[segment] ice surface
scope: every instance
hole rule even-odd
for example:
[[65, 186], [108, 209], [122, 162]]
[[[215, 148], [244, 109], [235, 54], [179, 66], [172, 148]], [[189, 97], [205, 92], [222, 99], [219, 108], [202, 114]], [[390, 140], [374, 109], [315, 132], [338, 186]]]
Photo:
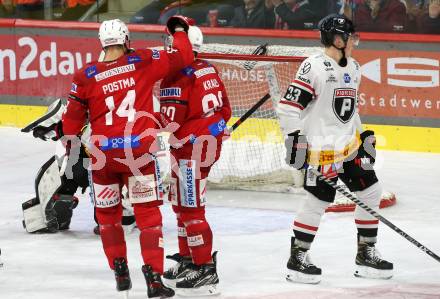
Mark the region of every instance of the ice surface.
[[[390, 280], [372, 280], [355, 278], [353, 274], [356, 245], [355, 229], [352, 213], [326, 214], [322, 221], [318, 235], [310, 253], [314, 263], [323, 268], [322, 282], [318, 285], [302, 285], [285, 282], [285, 268], [289, 253], [292, 222], [303, 195], [237, 191], [209, 190], [207, 216], [214, 232], [214, 249], [219, 251], [218, 264], [222, 294], [219, 298], [263, 298], [270, 299], [293, 298], [320, 299], [337, 298], [440, 298], [440, 264], [384, 225], [380, 227], [378, 247], [383, 257], [395, 263], [395, 276]], [[92, 206], [87, 194], [80, 196], [80, 203], [74, 214], [70, 231], [48, 235], [33, 235], [26, 233], [22, 227], [21, 203], [33, 196], [35, 176], [40, 166], [54, 153], [55, 143], [38, 141], [14, 128], [0, 128], [0, 187], [0, 245], [4, 267], [0, 269], [0, 299], [27, 298], [37, 299], [62, 298], [106, 298], [120, 298], [115, 289], [113, 273], [108, 269], [99, 238], [91, 233], [94, 226]], [[380, 152], [378, 175], [386, 189], [396, 193], [398, 204], [381, 212], [384, 216], [436, 253], [440, 255], [440, 154], [389, 152]], [[137, 231], [127, 236], [129, 264], [133, 281], [133, 288], [130, 298], [147, 298], [145, 284], [140, 270], [141, 262]], [[175, 220], [170, 205], [163, 206], [165, 247], [167, 254], [175, 253], [177, 248]]]

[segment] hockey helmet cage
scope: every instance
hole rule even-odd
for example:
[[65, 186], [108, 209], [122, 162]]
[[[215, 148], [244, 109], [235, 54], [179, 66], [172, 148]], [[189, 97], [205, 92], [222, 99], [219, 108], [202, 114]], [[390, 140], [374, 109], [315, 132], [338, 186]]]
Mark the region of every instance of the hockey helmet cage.
[[347, 42], [350, 36], [355, 32], [355, 28], [353, 22], [345, 16], [340, 14], [331, 14], [321, 19], [318, 24], [318, 28], [320, 31], [321, 38], [321, 42], [324, 46], [328, 47], [333, 45], [335, 35], [340, 35], [345, 42]]
[[129, 32], [128, 28], [125, 23], [118, 19], [114, 19], [112, 20], [108, 20], [101, 23], [99, 30], [99, 38], [103, 49], [104, 48], [113, 45], [124, 45], [129, 49], [129, 43], [130, 39]]
[[188, 37], [191, 44], [194, 52], [199, 53], [203, 44], [203, 34], [199, 27], [195, 26], [189, 26], [188, 33]]

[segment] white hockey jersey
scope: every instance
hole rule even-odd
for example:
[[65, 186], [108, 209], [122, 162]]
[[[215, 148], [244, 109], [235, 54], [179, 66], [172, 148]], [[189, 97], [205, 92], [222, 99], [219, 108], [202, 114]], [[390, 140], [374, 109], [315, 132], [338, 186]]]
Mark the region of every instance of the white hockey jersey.
[[360, 64], [352, 58], [348, 58], [348, 63], [346, 67], [342, 67], [332, 58], [323, 53], [309, 57], [301, 64], [293, 81], [289, 86], [285, 95], [280, 101], [276, 109], [280, 119], [280, 125], [285, 135], [300, 129], [302, 135], [306, 135], [309, 144], [308, 163], [312, 165], [325, 165], [341, 161], [355, 151], [360, 145], [359, 135], [362, 130], [358, 112], [357, 101], [358, 91], [361, 78]]

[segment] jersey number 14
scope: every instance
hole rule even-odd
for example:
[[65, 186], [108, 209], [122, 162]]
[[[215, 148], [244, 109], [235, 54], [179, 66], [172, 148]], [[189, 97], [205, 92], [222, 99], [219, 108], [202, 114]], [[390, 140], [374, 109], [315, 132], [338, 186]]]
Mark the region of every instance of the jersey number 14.
[[[129, 90], [116, 111], [116, 115], [120, 117], [126, 117], [128, 122], [133, 122], [135, 117], [136, 111], [134, 107], [135, 100], [136, 96], [135, 90]], [[105, 99], [105, 102], [109, 111], [105, 116], [106, 125], [113, 125], [113, 112], [115, 109], [114, 99], [113, 96], [110, 96]]]

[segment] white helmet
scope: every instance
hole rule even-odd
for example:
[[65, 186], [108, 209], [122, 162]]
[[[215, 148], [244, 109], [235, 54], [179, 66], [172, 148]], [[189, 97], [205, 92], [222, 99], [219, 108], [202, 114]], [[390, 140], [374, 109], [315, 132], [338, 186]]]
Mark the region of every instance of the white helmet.
[[124, 45], [129, 48], [128, 44], [130, 39], [129, 32], [128, 28], [125, 23], [118, 19], [114, 19], [112, 20], [108, 20], [101, 23], [99, 30], [99, 37], [101, 44], [103, 48], [113, 45]]
[[188, 33], [187, 32], [189, 40], [193, 48], [193, 51], [199, 53], [203, 44], [203, 34], [199, 27], [195, 26], [189, 26]]

